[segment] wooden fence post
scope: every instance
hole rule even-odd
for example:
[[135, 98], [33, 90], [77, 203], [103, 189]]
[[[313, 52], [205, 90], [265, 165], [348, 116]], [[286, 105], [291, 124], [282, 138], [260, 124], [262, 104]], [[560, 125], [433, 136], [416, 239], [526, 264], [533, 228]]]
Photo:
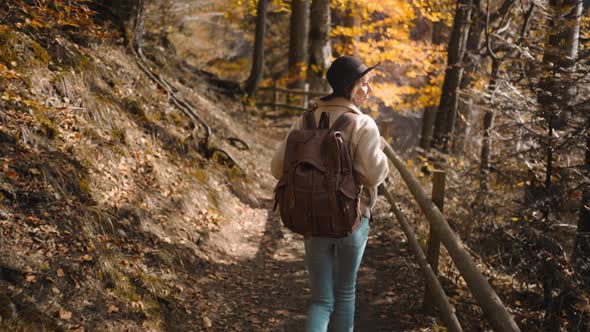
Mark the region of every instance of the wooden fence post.
[[304, 87], [304, 91], [305, 93], [303, 97], [303, 107], [304, 109], [308, 109], [309, 107], [309, 93], [308, 95], [309, 89], [309, 83], [305, 83]]
[[279, 93], [277, 89], [277, 83], [275, 80], [273, 83], [273, 111], [277, 111], [278, 107], [279, 99], [278, 100], [279, 96], [278, 93]]
[[[445, 180], [446, 174], [444, 171], [436, 170], [433, 175], [432, 200], [442, 213], [443, 212], [445, 189]], [[434, 231], [430, 230], [429, 234], [427, 254], [428, 263], [429, 263], [436, 277], [438, 277], [439, 273], [438, 267], [439, 263], [440, 247], [440, 240]], [[424, 297], [423, 308], [428, 314], [435, 314], [435, 301], [433, 301], [433, 290], [427, 286]]]

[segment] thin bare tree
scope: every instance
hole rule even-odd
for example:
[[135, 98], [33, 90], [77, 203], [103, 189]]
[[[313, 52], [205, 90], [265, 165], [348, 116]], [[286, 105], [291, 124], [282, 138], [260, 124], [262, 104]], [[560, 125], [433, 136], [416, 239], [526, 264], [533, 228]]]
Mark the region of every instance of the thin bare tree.
[[266, 23], [268, 4], [268, 0], [259, 0], [257, 8], [254, 49], [253, 54], [251, 71], [249, 77], [246, 82], [246, 93], [250, 96], [255, 96], [263, 76], [264, 58], [264, 43], [266, 32]]
[[309, 4], [309, 0], [292, 0], [291, 7], [292, 12], [291, 15], [288, 65], [290, 78], [291, 78], [289, 86], [293, 88], [304, 88], [305, 82], [308, 50], [309, 30], [309, 15], [310, 9]]

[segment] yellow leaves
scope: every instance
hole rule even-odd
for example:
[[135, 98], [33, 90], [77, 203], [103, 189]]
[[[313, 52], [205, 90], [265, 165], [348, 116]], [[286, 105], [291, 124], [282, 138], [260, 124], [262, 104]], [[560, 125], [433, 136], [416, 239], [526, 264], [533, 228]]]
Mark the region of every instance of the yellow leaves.
[[581, 36], [580, 40], [585, 40], [584, 45], [587, 50], [590, 46], [590, 15], [588, 15], [588, 10], [586, 15], [582, 15], [581, 22], [581, 27], [580, 32]]
[[69, 27], [77, 29], [70, 29], [69, 33], [77, 34], [102, 39], [112, 37], [117, 34], [102, 27], [96, 24], [93, 19], [95, 12], [89, 9], [85, 3], [91, 2], [88, 0], [68, 1], [64, 0], [57, 0], [51, 1], [50, 7], [46, 1], [36, 1], [31, 4], [16, 0], [4, 0], [12, 3], [13, 7], [18, 9], [19, 13], [14, 13], [15, 17], [21, 19], [14, 24], [17, 29], [31, 28], [35, 30], [46, 30], [63, 27]]
[[438, 0], [437, 1], [429, 0], [413, 0], [413, 6], [419, 11], [420, 15], [424, 17], [432, 22], [445, 22], [446, 25], [450, 25], [453, 20], [453, 14], [454, 10], [455, 2], [447, 0], [442, 1]]
[[447, 328], [438, 324], [435, 321], [431, 327], [432, 330], [438, 332], [446, 332], [447, 330]]
[[[5, 65], [1, 63], [0, 64], [0, 77], [6, 79], [12, 79], [19, 78], [22, 76], [14, 70], [9, 68]], [[16, 67], [16, 62], [10, 64], [12, 67]]]
[[387, 106], [400, 111], [404, 109], [416, 110], [437, 105], [440, 98], [441, 91], [439, 86], [428, 85], [417, 88], [409, 86], [402, 86], [390, 83], [373, 83], [373, 94], [382, 101]]
[[11, 101], [20, 102], [22, 99], [19, 95], [13, 92], [9, 91], [4, 91], [4, 92], [1, 97], [2, 100], [7, 101]]

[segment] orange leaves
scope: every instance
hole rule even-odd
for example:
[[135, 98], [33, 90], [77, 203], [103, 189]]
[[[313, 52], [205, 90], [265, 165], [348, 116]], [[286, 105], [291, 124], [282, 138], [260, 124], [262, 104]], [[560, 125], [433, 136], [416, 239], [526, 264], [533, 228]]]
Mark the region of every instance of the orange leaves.
[[[14, 79], [19, 78], [22, 76], [14, 70], [10, 69], [4, 65], [5, 64], [0, 63], [0, 78], [9, 79]], [[16, 63], [11, 63], [11, 64], [14, 68], [16, 65]]]
[[31, 3], [20, 0], [8, 0], [7, 3], [20, 11], [20, 15], [16, 14], [20, 19], [15, 23], [15, 27], [19, 29], [30, 28], [37, 31], [42, 30], [58, 29], [67, 30], [69, 33], [87, 36], [101, 39], [113, 36], [113, 32], [108, 31], [94, 22], [94, 12], [85, 4], [90, 2], [90, 0], [67, 1], [63, 0], [43, 1], [38, 1]]

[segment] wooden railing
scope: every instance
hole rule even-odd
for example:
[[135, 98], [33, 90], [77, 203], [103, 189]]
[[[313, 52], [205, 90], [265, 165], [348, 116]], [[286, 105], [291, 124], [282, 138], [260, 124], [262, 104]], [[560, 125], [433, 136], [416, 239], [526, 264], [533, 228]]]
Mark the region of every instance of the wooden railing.
[[[319, 92], [309, 91], [309, 84], [306, 83], [304, 89], [291, 89], [279, 87], [275, 83], [273, 86], [267, 87], [262, 87], [258, 90], [262, 92], [271, 92], [272, 96], [271, 101], [265, 101], [263, 98], [255, 104], [259, 107], [270, 107], [275, 110], [282, 108], [305, 111], [309, 109], [309, 104], [310, 98], [320, 97], [329, 94], [329, 92]], [[301, 96], [298, 104], [292, 104], [293, 100], [292, 96]]]
[[[444, 188], [444, 176], [439, 172], [435, 179], [436, 195], [431, 200], [426, 194], [418, 181], [388, 143], [382, 138], [384, 146], [384, 151], [399, 173], [413, 195], [430, 224], [431, 237], [429, 243], [431, 256], [427, 258], [420, 246], [412, 229], [397, 206], [394, 197], [384, 185], [380, 186], [405, 234], [412, 250], [417, 258], [420, 268], [424, 275], [427, 288], [427, 294], [431, 294], [433, 301], [440, 311], [441, 320], [450, 331], [463, 331], [454, 312], [454, 308], [450, 304], [438, 280], [436, 270], [432, 268], [438, 265], [438, 254], [437, 243], [442, 243], [482, 309], [486, 318], [491, 326], [496, 331], [520, 331], [514, 320], [486, 279], [480, 272], [469, 254], [452, 230], [441, 213], [442, 207], [441, 184]], [[440, 208], [435, 204], [432, 200], [438, 200]], [[431, 300], [425, 297], [426, 303]]]

